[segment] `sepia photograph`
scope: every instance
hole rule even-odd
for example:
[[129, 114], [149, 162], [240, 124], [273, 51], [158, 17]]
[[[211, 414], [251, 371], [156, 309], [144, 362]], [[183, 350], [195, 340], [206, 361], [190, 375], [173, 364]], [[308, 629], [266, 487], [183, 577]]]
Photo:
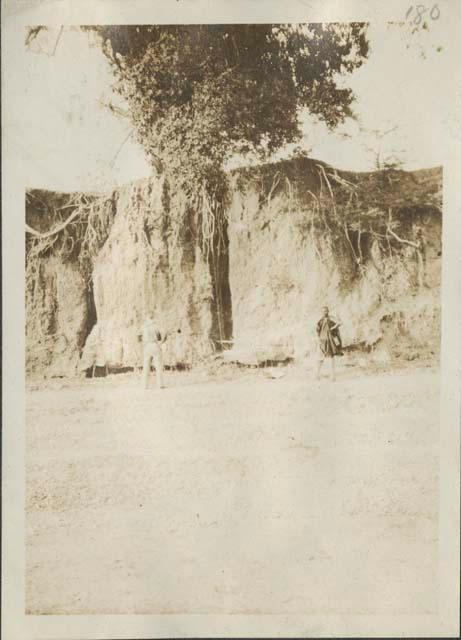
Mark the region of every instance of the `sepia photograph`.
[[349, 21], [143, 24], [28, 24], [22, 34], [25, 86], [22, 109], [10, 117], [23, 153], [25, 397], [24, 613], [30, 617], [135, 615], [330, 616], [437, 617], [440, 611], [441, 353], [446, 171], [443, 146], [435, 142], [460, 123], [437, 117], [452, 78], [445, 71], [452, 57], [443, 6], [407, 5], [398, 21]]

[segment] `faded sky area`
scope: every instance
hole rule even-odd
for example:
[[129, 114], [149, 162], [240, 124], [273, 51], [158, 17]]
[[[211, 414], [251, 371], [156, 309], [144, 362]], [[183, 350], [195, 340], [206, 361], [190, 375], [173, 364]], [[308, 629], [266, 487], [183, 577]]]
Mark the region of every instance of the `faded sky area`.
[[[135, 142], [130, 122], [115, 115], [104, 105], [113, 100], [111, 71], [93, 36], [74, 27], [49, 28], [26, 53], [26, 96], [15, 116], [15, 142], [23, 160], [28, 186], [64, 190], [102, 190], [149, 175], [150, 170], [141, 147]], [[447, 25], [432, 21], [427, 29], [412, 33], [409, 25], [369, 26], [370, 53], [368, 61], [344, 82], [357, 94], [354, 109], [358, 119], [349, 121], [333, 133], [307, 115], [303, 117], [303, 137], [301, 145], [310, 155], [343, 169], [358, 170], [375, 169], [377, 159], [400, 161], [404, 168], [413, 169], [443, 164], [442, 149], [435, 142], [447, 126], [455, 126], [454, 116], [450, 116], [450, 108], [459, 100], [447, 69], [453, 68], [453, 54], [449, 47], [457, 38], [456, 23], [448, 27], [454, 31], [447, 34]], [[288, 148], [277, 155], [282, 157], [292, 151]], [[453, 95], [452, 103], [447, 104], [447, 95]], [[440, 120], [440, 113], [448, 114], [444, 120]]]

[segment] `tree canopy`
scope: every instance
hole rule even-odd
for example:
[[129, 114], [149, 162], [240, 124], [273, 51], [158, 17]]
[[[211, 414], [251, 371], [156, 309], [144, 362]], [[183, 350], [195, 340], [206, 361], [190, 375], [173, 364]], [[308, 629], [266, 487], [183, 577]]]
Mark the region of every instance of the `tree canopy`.
[[115, 78], [114, 88], [126, 101], [137, 138], [145, 150], [153, 166], [160, 168], [189, 187], [203, 181], [208, 182], [221, 173], [224, 163], [235, 154], [253, 153], [263, 157], [300, 138], [300, 112], [306, 109], [333, 128], [352, 115], [353, 92], [342, 84], [342, 78], [362, 65], [368, 54], [366, 25], [361, 23], [335, 24], [296, 25], [237, 25], [107, 26], [85, 27], [98, 33], [104, 53], [111, 63]]

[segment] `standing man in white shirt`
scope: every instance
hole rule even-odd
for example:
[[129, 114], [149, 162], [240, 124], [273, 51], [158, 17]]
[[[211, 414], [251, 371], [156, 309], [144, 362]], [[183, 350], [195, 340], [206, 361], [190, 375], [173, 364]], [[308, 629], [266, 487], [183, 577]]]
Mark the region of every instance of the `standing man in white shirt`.
[[164, 387], [163, 378], [163, 359], [162, 346], [166, 339], [166, 335], [162, 335], [151, 314], [149, 314], [144, 323], [142, 329], [143, 351], [143, 374], [144, 388], [148, 389], [152, 360], [155, 368], [156, 374], [157, 389], [161, 389]]

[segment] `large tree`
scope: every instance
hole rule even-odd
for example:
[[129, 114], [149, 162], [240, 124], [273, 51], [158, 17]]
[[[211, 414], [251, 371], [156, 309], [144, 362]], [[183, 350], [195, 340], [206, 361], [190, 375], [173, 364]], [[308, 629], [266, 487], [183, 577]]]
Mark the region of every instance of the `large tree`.
[[129, 112], [137, 137], [154, 166], [161, 169], [187, 189], [196, 189], [199, 184], [211, 185], [222, 172], [223, 165], [232, 155], [251, 153], [264, 157], [300, 137], [300, 115], [304, 108], [333, 128], [352, 115], [353, 92], [343, 84], [342, 78], [362, 65], [368, 54], [366, 25], [359, 23], [341, 24], [271, 25], [234, 25], [108, 26], [88, 27], [99, 34], [104, 52], [112, 66], [116, 80], [114, 88], [127, 101]]
[[[181, 207], [174, 207], [175, 229], [194, 233], [208, 253], [210, 248], [225, 246], [226, 223], [225, 202], [227, 182], [224, 170], [227, 160], [238, 154], [267, 159], [274, 151], [300, 139], [302, 113], [308, 110], [332, 129], [352, 115], [353, 92], [345, 84], [346, 77], [363, 64], [368, 54], [367, 25], [362, 23], [316, 23], [299, 25], [266, 24], [252, 25], [201, 25], [85, 26], [81, 28], [95, 34], [114, 72], [114, 90], [123, 97], [128, 107], [126, 114], [131, 121], [138, 140], [145, 150], [153, 166], [166, 176], [166, 204], [169, 200], [168, 192], [185, 195]], [[44, 26], [28, 29], [25, 43], [30, 45]], [[54, 50], [62, 33], [61, 28]]]

